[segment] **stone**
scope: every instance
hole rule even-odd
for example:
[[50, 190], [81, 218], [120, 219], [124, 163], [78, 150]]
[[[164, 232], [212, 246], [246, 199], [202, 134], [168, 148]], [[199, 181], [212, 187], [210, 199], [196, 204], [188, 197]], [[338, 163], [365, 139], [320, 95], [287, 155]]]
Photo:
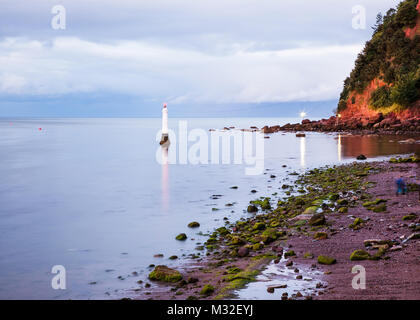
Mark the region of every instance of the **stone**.
[[287, 257], [295, 256], [296, 255], [294, 251], [292, 250], [287, 251], [284, 255], [287, 259]]
[[348, 207], [342, 207], [338, 209], [338, 213], [348, 213]]
[[312, 215], [316, 214], [316, 213], [318, 209], [318, 207], [316, 206], [312, 206], [307, 208], [306, 208], [304, 212], [302, 213], [305, 215]]
[[200, 224], [199, 223], [194, 221], [195, 222], [190, 222], [188, 225], [189, 228], [196, 228], [200, 227]]
[[283, 253], [283, 248], [278, 246], [273, 246], [272, 249], [273, 252], [280, 253], [280, 254]]
[[407, 236], [407, 239], [403, 241], [406, 242], [410, 240], [420, 239], [420, 233], [415, 233], [411, 234], [408, 238]]
[[318, 232], [314, 235], [314, 239], [321, 240], [329, 239], [328, 238], [328, 234], [324, 232]]
[[341, 206], [347, 206], [349, 204], [347, 199], [341, 199], [337, 201], [337, 204]]
[[248, 214], [249, 213], [253, 213], [258, 212], [258, 208], [254, 205], [249, 205], [247, 209]]
[[200, 292], [200, 294], [204, 296], [208, 296], [212, 294], [215, 290], [213, 286], [209, 284], [206, 284], [202, 289]]
[[369, 259], [370, 257], [369, 253], [363, 250], [355, 250], [350, 256], [350, 260], [353, 261], [360, 261]]
[[327, 256], [322, 255], [318, 256], [318, 263], [325, 265], [331, 265], [336, 263], [336, 259], [334, 258], [329, 257]]
[[185, 233], [182, 233], [176, 236], [176, 240], [183, 241], [187, 239], [187, 237]]
[[265, 223], [259, 222], [258, 222], [254, 224], [252, 229], [255, 230], [264, 230], [266, 227]]
[[317, 214], [314, 214], [310, 219], [308, 223], [310, 224], [308, 225], [315, 226], [324, 225], [326, 221], [325, 216], [321, 213]]
[[160, 266], [156, 266], [154, 270], [149, 274], [148, 278], [151, 280], [166, 282], [177, 282], [181, 280], [183, 278], [180, 272], [176, 270], [163, 265], [158, 265]]
[[192, 284], [196, 283], [200, 280], [198, 278], [190, 277], [187, 279], [187, 283]]
[[364, 220], [360, 218], [355, 218], [355, 219], [352, 224], [349, 225], [349, 229], [350, 228], [354, 230], [358, 230], [363, 226], [364, 222]]
[[249, 255], [249, 248], [245, 247], [240, 247], [242, 248], [239, 248], [238, 252], [238, 256], [241, 257], [245, 257]]
[[337, 194], [333, 194], [329, 196], [329, 200], [333, 201], [337, 201], [339, 199], [339, 195]]
[[417, 215], [413, 213], [410, 213], [410, 214], [403, 217], [402, 220], [404, 221], [415, 220], [417, 217]]
[[403, 249], [403, 247], [401, 246], [393, 246], [393, 247], [389, 249], [389, 251], [394, 252], [395, 251], [399, 251]]

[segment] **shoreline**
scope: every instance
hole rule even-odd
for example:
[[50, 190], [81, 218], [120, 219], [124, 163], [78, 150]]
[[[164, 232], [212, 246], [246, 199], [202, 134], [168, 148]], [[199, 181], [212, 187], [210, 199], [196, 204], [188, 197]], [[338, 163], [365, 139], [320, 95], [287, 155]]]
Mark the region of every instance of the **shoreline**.
[[[355, 162], [351, 164], [315, 169], [299, 177], [294, 186], [282, 186], [291, 193], [286, 199], [273, 206], [272, 199], [263, 198], [250, 203], [250, 211], [258, 210], [258, 215], [217, 229], [206, 242], [207, 256], [200, 262], [193, 260], [180, 269], [183, 279], [173, 284], [151, 281], [151, 287], [145, 287], [136, 291], [136, 299], [235, 299], [235, 291], [254, 281], [269, 265], [294, 270], [297, 279], [306, 280], [304, 270], [318, 271], [323, 275], [316, 279], [307, 279], [307, 291], [286, 295], [283, 285], [266, 289], [281, 299], [419, 299], [420, 273], [417, 267], [420, 263], [419, 232], [420, 205], [418, 191], [411, 191], [407, 195], [396, 198], [394, 183], [396, 177], [401, 174], [412, 182], [415, 176], [420, 177], [419, 163], [393, 162]], [[367, 290], [354, 290], [351, 285], [352, 275], [351, 268], [355, 265], [364, 265], [367, 275]], [[349, 256], [356, 250], [364, 250], [365, 260], [351, 261]], [[371, 239], [382, 240], [372, 246], [365, 247], [364, 241]], [[319, 256], [331, 257], [334, 263], [328, 266]], [[401, 270], [401, 276], [395, 276], [395, 270]], [[402, 242], [414, 234], [414, 239]]]
[[305, 119], [300, 123], [291, 124], [289, 123], [283, 126], [266, 126], [262, 128], [262, 131], [269, 134], [281, 131], [290, 132], [306, 131], [311, 132], [334, 132], [341, 133], [346, 132], [356, 134], [397, 134], [395, 135], [411, 134], [415, 135], [420, 133], [420, 118], [415, 116], [405, 119], [400, 119], [394, 114], [385, 115], [379, 113], [371, 117], [357, 115], [351, 116], [341, 117], [341, 115], [331, 117], [327, 119], [323, 119], [315, 121]]

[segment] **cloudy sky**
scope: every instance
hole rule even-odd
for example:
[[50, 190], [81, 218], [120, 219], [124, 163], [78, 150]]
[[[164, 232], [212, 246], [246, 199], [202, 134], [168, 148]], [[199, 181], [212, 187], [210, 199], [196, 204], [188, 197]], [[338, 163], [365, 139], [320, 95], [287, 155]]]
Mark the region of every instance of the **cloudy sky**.
[[[396, 6], [399, 1], [391, 0], [194, 0], [0, 0], [0, 116], [7, 116], [19, 108], [35, 112], [41, 106], [49, 106], [59, 113], [61, 108], [74, 108], [83, 113], [82, 105], [101, 101], [117, 105], [121, 102], [145, 109], [165, 101], [173, 105], [183, 106], [217, 104], [254, 104], [308, 101], [335, 101], [342, 88], [342, 82], [352, 69], [355, 58], [371, 35], [376, 14]], [[54, 30], [51, 25], [54, 14], [50, 12], [55, 5], [62, 5], [66, 10], [66, 29]], [[358, 5], [366, 9], [366, 29], [354, 29], [352, 25], [355, 14], [351, 10]]]

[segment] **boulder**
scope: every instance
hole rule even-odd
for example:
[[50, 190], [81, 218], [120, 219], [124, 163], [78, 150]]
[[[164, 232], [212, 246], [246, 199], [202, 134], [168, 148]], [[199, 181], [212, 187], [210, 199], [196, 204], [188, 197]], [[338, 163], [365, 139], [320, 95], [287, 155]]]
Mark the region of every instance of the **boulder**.
[[182, 233], [176, 236], [176, 240], [183, 241], [187, 239], [187, 237], [185, 233]]
[[247, 212], [250, 213], [254, 213], [258, 212], [258, 208], [254, 205], [249, 205], [247, 209]]
[[363, 250], [355, 250], [350, 256], [350, 260], [353, 261], [360, 261], [369, 259], [370, 257], [369, 253]]
[[189, 223], [188, 226], [190, 228], [196, 228], [200, 227], [200, 224], [199, 223], [194, 221], [194, 222]]
[[324, 225], [326, 221], [325, 216], [321, 213], [317, 214], [314, 214], [310, 219], [308, 223], [310, 224], [308, 225], [315, 226]]
[[209, 284], [208, 284], [204, 286], [200, 292], [200, 294], [204, 296], [208, 296], [212, 294], [215, 290], [213, 286]]
[[243, 247], [239, 248], [238, 252], [238, 256], [240, 257], [244, 257], [248, 256], [249, 252], [249, 248], [247, 247]]
[[170, 268], [164, 265], [158, 265], [160, 266], [156, 266], [154, 270], [149, 274], [148, 278], [151, 280], [166, 282], [170, 282], [172, 283], [180, 281], [183, 278], [180, 272], [176, 270]]
[[318, 263], [325, 265], [331, 265], [336, 263], [336, 259], [334, 258], [329, 257], [327, 256], [322, 255], [318, 256]]

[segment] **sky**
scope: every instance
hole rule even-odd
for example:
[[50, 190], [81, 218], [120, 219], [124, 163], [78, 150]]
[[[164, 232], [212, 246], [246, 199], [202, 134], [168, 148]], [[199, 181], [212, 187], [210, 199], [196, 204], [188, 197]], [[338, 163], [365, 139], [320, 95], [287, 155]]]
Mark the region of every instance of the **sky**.
[[[400, 1], [386, 0], [173, 0], [0, 0], [0, 117], [17, 116], [132, 116], [140, 115], [159, 116], [161, 104], [165, 102], [180, 114], [199, 116], [204, 108], [222, 116], [225, 111], [240, 115], [242, 105], [244, 113], [269, 116], [267, 109], [279, 116], [297, 112], [303, 107], [331, 113], [341, 91], [343, 81], [353, 68], [355, 59], [366, 41], [370, 39], [377, 14], [397, 5]], [[52, 13], [52, 8], [57, 5], [65, 7], [65, 29], [54, 29], [51, 24], [57, 12]], [[354, 22], [360, 11], [353, 11], [355, 6], [361, 6], [366, 11], [366, 28], [353, 28]]]

